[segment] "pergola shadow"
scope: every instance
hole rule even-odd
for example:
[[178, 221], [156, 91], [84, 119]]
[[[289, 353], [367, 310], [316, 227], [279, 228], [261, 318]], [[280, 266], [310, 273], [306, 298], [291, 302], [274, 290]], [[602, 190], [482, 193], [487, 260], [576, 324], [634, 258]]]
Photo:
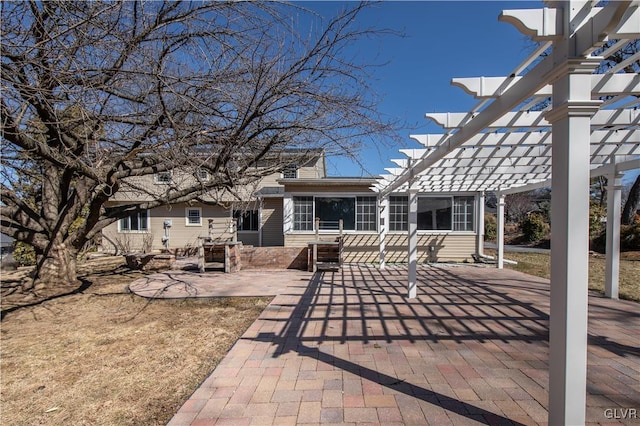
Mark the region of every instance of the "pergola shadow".
[[[468, 347], [538, 343], [544, 350], [537, 362], [547, 366], [542, 358], [547, 357], [548, 325], [548, 314], [530, 303], [522, 301], [510, 294], [510, 283], [464, 278], [450, 270], [437, 267], [424, 267], [419, 269], [418, 280], [420, 284], [417, 299], [406, 298], [406, 268], [389, 268], [382, 272], [372, 267], [351, 265], [338, 271], [319, 272], [314, 275], [297, 303], [279, 305], [281, 309], [290, 309], [288, 318], [266, 314], [265, 321], [274, 322], [279, 333], [260, 333], [255, 339], [277, 345], [273, 357], [294, 352], [374, 382], [388, 389], [438, 406], [450, 412], [488, 424], [521, 424], [516, 421], [490, 411], [479, 405], [434, 391], [423, 381], [412, 381], [412, 373], [419, 374], [419, 369], [413, 372], [405, 371], [401, 374], [388, 366], [379, 369], [377, 362], [359, 362], [357, 357], [344, 356], [335, 346], [357, 342], [370, 347], [373, 352], [393, 347], [394, 352], [421, 342], [434, 347], [465, 343]], [[532, 284], [524, 291], [539, 298], [548, 298], [548, 286]]]

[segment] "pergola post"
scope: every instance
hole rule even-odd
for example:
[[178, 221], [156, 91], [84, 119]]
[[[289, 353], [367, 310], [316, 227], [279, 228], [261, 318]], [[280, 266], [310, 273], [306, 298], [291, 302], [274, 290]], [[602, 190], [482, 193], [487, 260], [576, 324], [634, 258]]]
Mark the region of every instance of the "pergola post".
[[389, 212], [389, 199], [386, 195], [379, 200], [379, 269], [384, 270], [386, 266], [386, 261], [385, 257], [386, 251], [386, 235], [388, 230]]
[[622, 174], [614, 173], [608, 177], [607, 198], [607, 214], [606, 237], [606, 262], [605, 285], [605, 296], [614, 299], [618, 299], [619, 273], [620, 247], [621, 196], [622, 184]]
[[477, 226], [477, 250], [478, 255], [483, 255], [484, 245], [484, 235], [485, 233], [484, 220], [485, 192], [480, 192], [480, 196], [478, 198], [478, 204], [476, 220]]
[[572, 40], [568, 36], [554, 45], [554, 55], [561, 65], [553, 83], [553, 109], [545, 116], [552, 125], [552, 197], [551, 220], [553, 231], [551, 242], [550, 337], [550, 360], [549, 424], [565, 425], [584, 424], [586, 411], [587, 331], [588, 289], [589, 207], [590, 149], [590, 120], [601, 102], [591, 100], [591, 74], [602, 58], [581, 57], [573, 51]]
[[[440, 135], [417, 135], [411, 136], [428, 148], [423, 150], [401, 150], [410, 160], [393, 161], [400, 166], [381, 178], [380, 189], [384, 196], [407, 187], [422, 193], [469, 192], [496, 190], [504, 194], [531, 184], [546, 186], [552, 174], [552, 223], [553, 229], [551, 267], [549, 425], [584, 424], [586, 415], [586, 379], [588, 279], [589, 178], [593, 167], [616, 161], [618, 165], [607, 170], [621, 171], [639, 167], [637, 158], [625, 160], [639, 148], [638, 113], [630, 102], [619, 108], [599, 110], [601, 96], [612, 96], [615, 100], [640, 94], [640, 82], [636, 72], [620, 72], [635, 56], [629, 57], [600, 76], [592, 74], [604, 59], [622, 51], [628, 40], [637, 40], [640, 9], [633, 1], [606, 2], [603, 7], [596, 7], [596, 1], [566, 0], [549, 2], [544, 9], [504, 10], [498, 19], [508, 22], [540, 44], [539, 48], [507, 77], [460, 79], [453, 81], [481, 100], [469, 113], [429, 113], [425, 115], [450, 132]], [[416, 271], [411, 262], [415, 257], [416, 207], [414, 191], [410, 196], [409, 286], [415, 285]], [[504, 197], [498, 204], [498, 268], [503, 264], [503, 231]], [[548, 112], [530, 112], [531, 107], [552, 93], [552, 109]], [[602, 51], [603, 57], [592, 57], [609, 40], [621, 40]], [[549, 55], [542, 56], [551, 46], [554, 51]], [[538, 137], [532, 136], [536, 128], [541, 129]], [[549, 138], [548, 127], [552, 128], [550, 145]], [[622, 159], [626, 169], [619, 168]], [[487, 98], [496, 98], [487, 104]]]
[[408, 260], [409, 276], [408, 289], [408, 297], [411, 299], [417, 297], [417, 219], [418, 203], [417, 190], [413, 189], [409, 189], [408, 194]]
[[497, 198], [497, 258], [496, 267], [499, 269], [503, 269], [504, 263], [504, 223], [505, 195], [499, 192], [496, 194]]

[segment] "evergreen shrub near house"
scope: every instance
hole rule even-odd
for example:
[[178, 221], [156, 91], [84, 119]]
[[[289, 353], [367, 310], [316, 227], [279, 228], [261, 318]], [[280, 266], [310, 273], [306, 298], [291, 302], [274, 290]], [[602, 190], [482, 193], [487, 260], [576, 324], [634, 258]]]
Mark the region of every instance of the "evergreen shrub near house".
[[24, 242], [19, 241], [15, 241], [13, 250], [12, 255], [15, 261], [21, 266], [32, 266], [36, 264], [36, 256], [34, 248], [30, 245]]
[[484, 217], [484, 239], [488, 241], [495, 241], [497, 237], [497, 222], [496, 218], [493, 214], [487, 213]]
[[529, 243], [534, 243], [543, 239], [548, 233], [550, 229], [549, 224], [545, 220], [543, 214], [537, 213], [532, 213], [525, 218], [520, 224], [520, 228], [522, 232], [524, 242]]

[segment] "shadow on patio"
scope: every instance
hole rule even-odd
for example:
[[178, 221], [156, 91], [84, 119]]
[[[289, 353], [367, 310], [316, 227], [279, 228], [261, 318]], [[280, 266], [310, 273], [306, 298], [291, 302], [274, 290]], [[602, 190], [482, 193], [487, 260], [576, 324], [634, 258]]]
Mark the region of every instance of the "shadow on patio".
[[[469, 266], [425, 265], [418, 269], [418, 298], [407, 299], [407, 267], [390, 267], [381, 272], [373, 266], [346, 265], [340, 270], [307, 275], [278, 273], [263, 279], [281, 282], [282, 290], [169, 424], [173, 425], [229, 423], [236, 424], [300, 424], [305, 423], [386, 424], [543, 424], [547, 422], [549, 281], [512, 271]], [[637, 407], [640, 364], [637, 342], [640, 325], [637, 304], [590, 296], [587, 421], [593, 423], [610, 422], [607, 409]]]
[[[500, 400], [507, 400], [509, 395], [485, 380], [474, 368], [487, 371], [496, 367], [505, 368], [500, 359], [524, 358], [535, 362], [535, 367], [546, 367], [548, 328], [548, 314], [528, 302], [524, 302], [508, 293], [513, 290], [513, 281], [504, 284], [483, 282], [480, 276], [487, 269], [457, 268], [454, 273], [450, 268], [420, 267], [418, 298], [411, 300], [406, 298], [406, 268], [390, 268], [382, 272], [372, 267], [350, 266], [338, 271], [316, 273], [302, 296], [291, 304], [281, 303], [279, 308], [292, 310], [287, 318], [265, 316], [265, 320], [283, 324], [280, 333], [259, 333], [256, 339], [277, 345], [272, 357], [294, 352], [350, 373], [367, 381], [385, 388], [384, 393], [406, 396], [480, 422], [518, 424], [517, 420], [505, 417], [502, 410], [492, 410], [485, 400], [492, 393], [497, 393]], [[414, 407], [399, 407], [406, 423], [435, 420], [409, 400], [403, 403]], [[529, 282], [525, 293], [532, 298], [545, 298], [545, 283]], [[522, 352], [522, 356], [510, 357], [509, 352], [519, 352], [516, 344], [538, 344]], [[528, 416], [524, 410], [516, 410], [524, 422]], [[463, 271], [474, 276], [466, 278], [458, 273]]]
[[[418, 298], [407, 299], [406, 268], [389, 268], [383, 272], [372, 267], [351, 265], [338, 271], [320, 272], [314, 275], [302, 296], [292, 295], [291, 303], [277, 303], [280, 313], [289, 311], [289, 315], [263, 316], [264, 321], [272, 322], [280, 332], [260, 332], [255, 339], [276, 345], [271, 356], [275, 358], [291, 352], [310, 358], [361, 379], [363, 389], [380, 386], [383, 394], [405, 396], [396, 399], [404, 423], [440, 422], [446, 417], [455, 424], [457, 415], [488, 424], [516, 424], [546, 421], [548, 374], [548, 321], [549, 287], [548, 282], [524, 275], [478, 268], [442, 267], [420, 267], [418, 278]], [[619, 355], [638, 355], [637, 348], [591, 336], [590, 343], [603, 343]]]

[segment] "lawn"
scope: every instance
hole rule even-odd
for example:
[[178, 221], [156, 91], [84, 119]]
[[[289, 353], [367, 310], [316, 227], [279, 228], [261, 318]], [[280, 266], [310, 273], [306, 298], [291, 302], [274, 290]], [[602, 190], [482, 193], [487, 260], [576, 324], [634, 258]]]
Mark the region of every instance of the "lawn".
[[[86, 275], [83, 292], [41, 302], [37, 299], [26, 299], [11, 291], [12, 280], [4, 273], [2, 281], [2, 302], [3, 314], [0, 341], [2, 347], [0, 400], [2, 405], [0, 424], [10, 425], [61, 424], [122, 425], [162, 425], [169, 420], [187, 398], [208, 375], [269, 302], [270, 298], [235, 298], [181, 301], [155, 300], [150, 302], [125, 291], [126, 284], [142, 275], [119, 268], [109, 273]], [[32, 305], [16, 309], [21, 304]]]
[[[620, 270], [619, 297], [623, 299], [640, 302], [640, 252], [627, 252], [621, 253]], [[505, 253], [505, 258], [517, 261], [519, 265], [513, 265], [505, 264], [505, 267], [510, 268], [533, 275], [545, 278], [550, 278], [550, 255], [539, 253], [510, 253]], [[589, 261], [589, 289], [599, 292], [604, 294], [605, 272], [605, 256], [600, 254], [591, 254]]]

